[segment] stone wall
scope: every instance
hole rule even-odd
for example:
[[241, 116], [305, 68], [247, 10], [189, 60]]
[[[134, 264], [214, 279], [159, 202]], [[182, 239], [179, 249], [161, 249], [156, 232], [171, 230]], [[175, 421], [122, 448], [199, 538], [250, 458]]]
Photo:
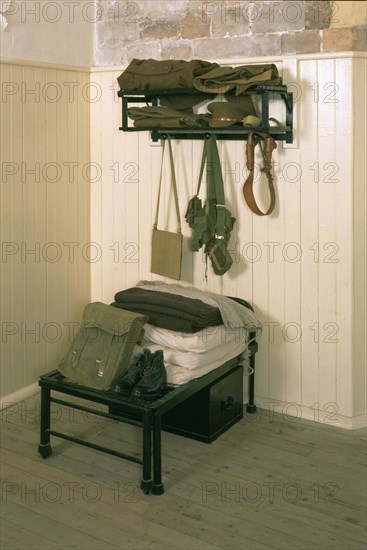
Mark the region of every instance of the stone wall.
[[259, 1], [255, 2], [236, 0], [208, 1], [187, 0], [100, 0], [100, 17], [96, 24], [95, 51], [95, 65], [119, 65], [128, 63], [132, 58], [221, 59], [343, 51], [362, 51], [366, 49], [366, 2], [298, 1]]

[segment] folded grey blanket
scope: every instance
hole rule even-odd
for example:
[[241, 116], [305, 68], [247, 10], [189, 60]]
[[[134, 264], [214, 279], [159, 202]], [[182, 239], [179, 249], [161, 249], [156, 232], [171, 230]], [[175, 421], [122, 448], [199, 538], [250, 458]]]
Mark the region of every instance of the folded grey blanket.
[[215, 326], [223, 324], [222, 318], [219, 308], [205, 303], [199, 299], [189, 298], [184, 296], [158, 291], [153, 292], [137, 287], [116, 292], [115, 298], [115, 302], [110, 305], [149, 316], [149, 324], [172, 330], [193, 333], [210, 326]]
[[194, 287], [185, 286], [178, 284], [165, 283], [161, 281], [148, 281], [142, 280], [137, 285], [137, 287], [156, 292], [159, 291], [188, 297], [201, 300], [207, 304], [219, 308], [224, 326], [227, 330], [236, 329], [243, 326], [250, 331], [256, 331], [259, 338], [262, 328], [261, 324], [256, 317], [255, 313], [246, 307], [225, 296], [201, 290]]

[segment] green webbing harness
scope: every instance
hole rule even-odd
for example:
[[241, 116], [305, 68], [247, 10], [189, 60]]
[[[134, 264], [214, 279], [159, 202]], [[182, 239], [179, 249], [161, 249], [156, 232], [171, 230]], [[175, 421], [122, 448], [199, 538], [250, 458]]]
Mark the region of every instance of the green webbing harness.
[[[192, 251], [198, 251], [203, 245], [205, 254], [210, 258], [215, 275], [223, 275], [231, 266], [233, 261], [227, 249], [232, 229], [236, 220], [225, 206], [225, 201], [222, 172], [215, 135], [211, 135], [206, 141], [205, 139], [197, 191], [195, 195], [190, 201], [185, 216], [189, 226], [193, 229], [192, 242]], [[204, 207], [199, 196], [205, 165], [206, 165], [207, 198]]]

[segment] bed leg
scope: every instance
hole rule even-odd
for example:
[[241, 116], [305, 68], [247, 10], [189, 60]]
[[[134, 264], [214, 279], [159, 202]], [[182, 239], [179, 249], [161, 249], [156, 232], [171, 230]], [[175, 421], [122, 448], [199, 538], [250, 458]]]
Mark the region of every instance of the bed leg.
[[251, 374], [249, 374], [248, 379], [248, 390], [249, 400], [245, 410], [249, 413], [255, 413], [257, 410], [256, 405], [254, 402], [255, 377], [255, 355], [258, 350], [258, 345], [256, 341], [256, 332], [250, 332], [249, 337], [250, 342], [248, 347], [249, 351], [249, 358], [248, 356], [250, 370]]

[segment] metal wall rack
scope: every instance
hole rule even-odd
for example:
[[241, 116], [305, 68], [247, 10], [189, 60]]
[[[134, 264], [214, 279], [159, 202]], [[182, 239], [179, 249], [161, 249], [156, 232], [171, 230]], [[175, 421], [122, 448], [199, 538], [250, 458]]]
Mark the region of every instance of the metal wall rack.
[[[293, 94], [287, 91], [286, 85], [272, 86], [257, 85], [247, 91], [252, 94], [261, 94], [261, 127], [247, 127], [238, 124], [223, 128], [213, 128], [209, 127], [197, 128], [146, 128], [129, 126], [127, 111], [129, 104], [143, 103], [154, 106], [159, 105], [159, 97], [167, 95], [201, 95], [197, 89], [186, 89], [142, 90], [127, 91], [121, 90], [117, 92], [118, 97], [122, 99], [122, 124], [119, 129], [126, 132], [139, 131], [151, 131], [151, 140], [155, 142], [161, 139], [165, 139], [169, 136], [175, 139], [206, 139], [212, 134], [216, 134], [217, 139], [228, 140], [246, 140], [249, 133], [257, 130], [270, 133], [274, 139], [289, 143], [293, 143]], [[271, 118], [269, 114], [270, 99], [279, 98], [284, 102], [286, 115], [285, 120], [285, 125], [271, 125]], [[208, 94], [203, 94], [203, 99], [207, 98]], [[217, 94], [213, 94], [214, 100]]]

